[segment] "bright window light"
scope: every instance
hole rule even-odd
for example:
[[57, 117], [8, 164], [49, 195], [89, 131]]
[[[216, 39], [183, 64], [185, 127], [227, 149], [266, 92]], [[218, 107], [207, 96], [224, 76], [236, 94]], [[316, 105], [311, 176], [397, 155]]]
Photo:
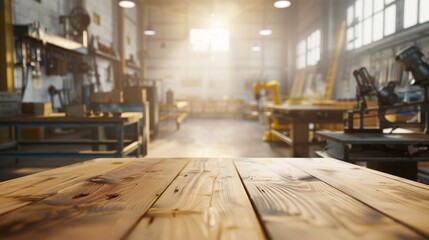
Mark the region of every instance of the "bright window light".
[[396, 5], [391, 5], [385, 9], [385, 16], [384, 35], [387, 36], [392, 34], [395, 33], [396, 29]]
[[305, 39], [299, 42], [298, 46], [297, 47], [297, 54], [296, 65], [297, 69], [303, 69], [307, 66], [311, 66], [315, 65], [320, 61], [321, 49], [321, 31], [317, 30], [312, 33]]
[[373, 41], [377, 41], [383, 38], [383, 12], [378, 12], [380, 13], [375, 14], [373, 20]]
[[[397, 8], [397, 0], [354, 0], [354, 3], [347, 8], [347, 49], [350, 50], [356, 49], [382, 39], [387, 36], [394, 34], [396, 32]], [[404, 2], [411, 1], [415, 1], [419, 2], [419, 0], [403, 0]], [[413, 12], [414, 17], [417, 19], [417, 13]], [[421, 1], [429, 1], [429, 0], [420, 0]], [[429, 8], [429, 4], [426, 8]]]
[[213, 29], [211, 30], [210, 31], [210, 40], [211, 50], [214, 51], [228, 51], [229, 49], [229, 31], [225, 29]]
[[302, 69], [305, 68], [306, 64], [306, 40], [303, 40], [298, 44], [297, 49], [297, 67], [298, 69]]
[[366, 45], [371, 43], [372, 41], [372, 29], [373, 25], [372, 18], [368, 18], [364, 20], [363, 25], [363, 44]]
[[229, 29], [190, 29], [190, 42], [192, 46], [192, 50], [197, 52], [216, 51], [229, 51]]
[[259, 44], [255, 43], [251, 48], [251, 49], [253, 52], [257, 52], [261, 51], [261, 46]]
[[[373, 13], [373, 0], [364, 0], [364, 18], [371, 17]], [[379, 1], [381, 0], [377, 0]]]
[[362, 20], [363, 0], [356, 0], [355, 5], [355, 18], [359, 21], [361, 21]]
[[428, 12], [429, 6], [429, 0], [420, 0], [420, 4], [419, 11], [420, 9], [419, 16], [419, 23], [423, 23], [429, 21], [429, 16]]
[[354, 44], [354, 48], [360, 48], [362, 45], [362, 23], [358, 23], [355, 27], [355, 34], [356, 36]]
[[347, 50], [351, 50], [353, 49], [354, 33], [354, 27], [349, 27], [347, 30]]
[[405, 0], [404, 3], [404, 19], [403, 26], [404, 28], [408, 28], [417, 24], [417, 20], [418, 4], [418, 0]]
[[348, 50], [352, 50], [353, 48], [353, 42], [355, 37], [354, 30], [354, 5], [352, 5], [347, 8], [347, 33], [346, 31], [347, 48]]
[[349, 6], [347, 10], [347, 25], [349, 26], [353, 24], [354, 20], [354, 6], [352, 5], [353, 6]]
[[307, 65], [309, 66], [316, 65], [320, 59], [320, 49], [321, 37], [320, 30], [318, 30], [314, 32], [307, 38]]
[[379, 11], [383, 10], [384, 6], [383, 1], [381, 0], [374, 0], [373, 11], [375, 13]]

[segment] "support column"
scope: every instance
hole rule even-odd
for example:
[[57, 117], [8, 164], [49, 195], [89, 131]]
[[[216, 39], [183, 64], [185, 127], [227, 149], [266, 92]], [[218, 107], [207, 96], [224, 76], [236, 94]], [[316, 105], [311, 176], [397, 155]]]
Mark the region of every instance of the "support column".
[[0, 0], [0, 26], [3, 26], [0, 30], [0, 91], [7, 91], [11, 92], [15, 90], [14, 77], [14, 61], [13, 57], [14, 53], [14, 43], [12, 17], [12, 0]]
[[146, 78], [146, 74], [145, 55], [145, 50], [144, 37], [143, 30], [145, 26], [145, 8], [143, 4], [143, 1], [139, 1], [137, 5], [137, 23], [138, 39], [137, 41], [138, 55], [141, 68], [140, 76], [143, 78]]
[[126, 67], [125, 44], [124, 34], [125, 30], [124, 21], [125, 23], [124, 9], [118, 6], [118, 48], [120, 60], [119, 65], [118, 72], [118, 76], [115, 82], [115, 89], [119, 90], [123, 90], [124, 76], [125, 71]]

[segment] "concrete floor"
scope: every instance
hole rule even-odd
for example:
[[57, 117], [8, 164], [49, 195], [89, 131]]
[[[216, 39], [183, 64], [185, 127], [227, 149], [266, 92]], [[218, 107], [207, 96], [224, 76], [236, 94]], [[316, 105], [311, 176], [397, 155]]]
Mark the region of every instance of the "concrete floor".
[[289, 149], [286, 144], [279, 143], [277, 144], [269, 144], [262, 141], [264, 129], [262, 124], [252, 121], [233, 119], [212, 119], [200, 118], [198, 119], [187, 119], [182, 125], [180, 130], [176, 131], [174, 122], [163, 122], [161, 126], [161, 130], [158, 138], [151, 142], [151, 149], [148, 157], [289, 157]]
[[[174, 122], [163, 122], [160, 127], [159, 135], [151, 141], [150, 149], [148, 157], [289, 157], [289, 147], [281, 143], [273, 144], [269, 144], [262, 141], [262, 137], [264, 130], [263, 125], [257, 122], [237, 119], [211, 119], [201, 118], [199, 119], [187, 119], [182, 124], [180, 130], [176, 131], [176, 126]], [[0, 181], [3, 181], [50, 169], [75, 163], [83, 160], [71, 159], [23, 159], [15, 164], [9, 164], [5, 166], [0, 166]]]

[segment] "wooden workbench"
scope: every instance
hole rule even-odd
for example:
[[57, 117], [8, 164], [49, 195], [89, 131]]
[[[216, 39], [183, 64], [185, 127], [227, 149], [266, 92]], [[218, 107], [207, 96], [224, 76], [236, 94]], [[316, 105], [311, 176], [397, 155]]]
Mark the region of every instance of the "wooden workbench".
[[344, 123], [344, 113], [350, 108], [332, 106], [300, 105], [269, 105], [265, 107], [272, 112], [272, 118], [276, 118], [292, 125], [292, 138], [287, 137], [282, 133], [273, 129], [270, 129], [271, 134], [276, 136], [283, 141], [292, 146], [292, 157], [310, 157], [309, 148], [309, 123], [317, 124], [319, 123], [324, 124], [328, 123], [333, 124]]
[[331, 159], [131, 159], [97, 159], [0, 183], [0, 239], [240, 239], [429, 239], [429, 186]]
[[106, 123], [119, 122], [124, 123], [133, 122], [137, 121], [144, 116], [140, 113], [125, 112], [120, 115], [122, 116], [115, 116], [104, 117], [103, 115], [95, 116], [80, 116], [82, 117], [74, 116], [70, 117], [65, 115], [65, 113], [53, 113], [47, 116], [42, 116], [22, 115], [18, 116], [1, 118], [0, 123], [13, 123], [11, 124], [20, 123], [79, 123], [83, 124], [92, 123]]
[[159, 120], [161, 121], [170, 120], [170, 119], [175, 121], [176, 125], [176, 129], [179, 130], [181, 124], [187, 116], [187, 111], [186, 113], [185, 109], [188, 105], [187, 101], [177, 101], [173, 103], [168, 103], [160, 104], [159, 109], [160, 107], [160, 115]]
[[[134, 152], [138, 157], [140, 154], [141, 145], [144, 144], [142, 140], [143, 131], [140, 122], [143, 117], [142, 113], [125, 112], [118, 116], [89, 116], [75, 117], [67, 116], [63, 113], [54, 113], [48, 116], [29, 116], [23, 115], [21, 116], [0, 118], [0, 127], [10, 127], [14, 128], [16, 139], [5, 147], [10, 149], [0, 152], [0, 158], [49, 157], [63, 157], [84, 158], [91, 159], [97, 157], [123, 157]], [[65, 128], [90, 128], [94, 130], [109, 128], [115, 132], [116, 139], [99, 140], [85, 139], [70, 139], [50, 141], [24, 141], [20, 138], [21, 134], [20, 132], [22, 127], [54, 127]], [[62, 148], [57, 145], [77, 145], [114, 145], [116, 150], [106, 151], [93, 151], [61, 152]], [[56, 145], [50, 152], [46, 151], [29, 152], [21, 151], [20, 146], [24, 144], [42, 145]], [[132, 133], [130, 139], [125, 139], [124, 134], [128, 130]]]

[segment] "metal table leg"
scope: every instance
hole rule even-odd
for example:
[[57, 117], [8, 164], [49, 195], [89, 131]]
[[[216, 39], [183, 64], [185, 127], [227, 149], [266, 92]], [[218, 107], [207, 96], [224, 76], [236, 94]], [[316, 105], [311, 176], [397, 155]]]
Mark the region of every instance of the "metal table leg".
[[120, 157], [124, 157], [124, 150], [123, 152], [124, 145], [124, 141], [123, 143], [124, 137], [124, 129], [121, 123], [117, 123], [119, 124], [115, 124], [116, 136], [116, 154], [120, 156]]

